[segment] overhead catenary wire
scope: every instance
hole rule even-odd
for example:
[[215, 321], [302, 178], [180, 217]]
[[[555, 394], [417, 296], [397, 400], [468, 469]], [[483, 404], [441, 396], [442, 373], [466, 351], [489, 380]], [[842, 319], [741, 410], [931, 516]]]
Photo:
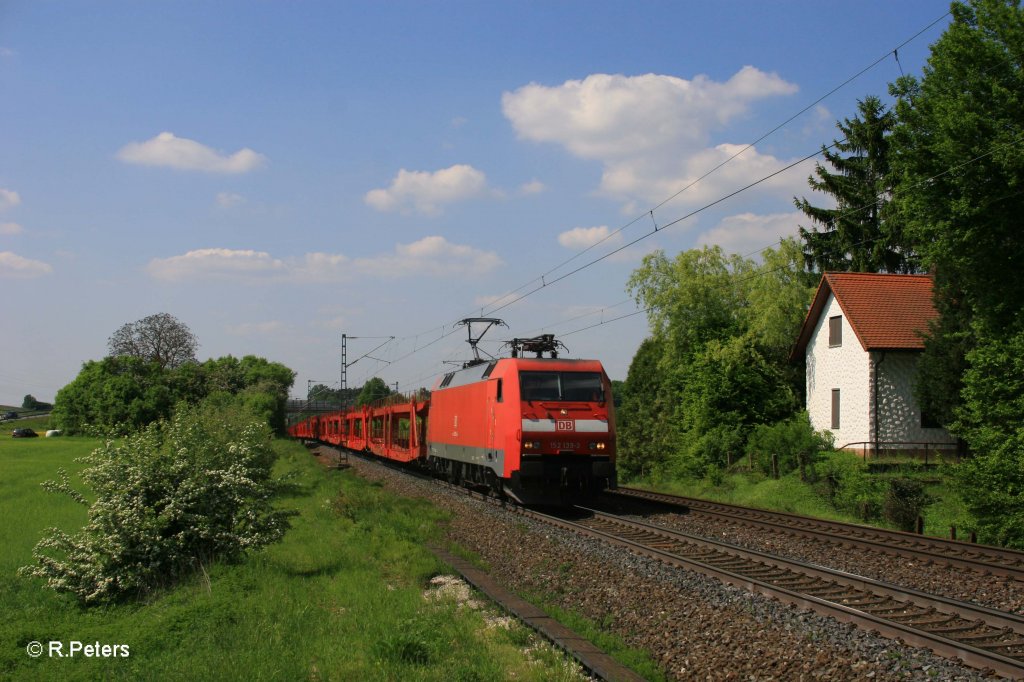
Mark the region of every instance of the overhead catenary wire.
[[[539, 276], [525, 283], [507, 295], [517, 293], [531, 284], [555, 272], [591, 250], [611, 239], [638, 222], [646, 216], [650, 216], [656, 233], [668, 225], [659, 226], [653, 212], [667, 204], [784, 127], [812, 109], [826, 99], [862, 76], [892, 56], [898, 61], [898, 50], [912, 42], [949, 16], [951, 12], [946, 12], [897, 46], [879, 57], [873, 62], [845, 80], [794, 114], [739, 150], [650, 209], [636, 216], [626, 223]], [[898, 65], [902, 76], [902, 66]]]
[[[944, 176], [976, 163], [985, 158], [1012, 147], [1024, 144], [1024, 132], [1016, 138], [1008, 142], [997, 145], [985, 152], [934, 175], [919, 181], [899, 191], [884, 190], [876, 194], [873, 201], [858, 207], [847, 209], [839, 214], [838, 218], [844, 218], [869, 209], [877, 205], [878, 200], [888, 195], [890, 198], [928, 184]], [[654, 310], [654, 306], [641, 309], [567, 332], [562, 332], [561, 337], [568, 336], [650, 312]], [[781, 265], [766, 271], [754, 272], [740, 279], [737, 283], [742, 283], [780, 271], [789, 266]], [[684, 220], [694, 213], [704, 210], [706, 206], [671, 222], [666, 227]], [[718, 203], [743, 190], [742, 188], [709, 204]], [[874, 241], [874, 238], [862, 240], [854, 244], [856, 246], [865, 245]], [[763, 252], [775, 244], [761, 248], [758, 252]], [[648, 237], [653, 233], [648, 233], [637, 240]], [[757, 182], [762, 182], [770, 177], [769, 175]], [[448, 336], [458, 330], [454, 329], [445, 336]], [[588, 315], [584, 314], [573, 319], [578, 319]], [[590, 265], [595, 263], [602, 259], [598, 259], [588, 264]], [[409, 354], [398, 359], [405, 359]], [[786, 169], [780, 169], [776, 174]], [[614, 305], [621, 305], [623, 301]], [[566, 277], [573, 273], [567, 273]], [[434, 341], [440, 341], [440, 337]]]
[[[887, 50], [883, 55], [741, 149], [653, 207], [641, 213], [617, 229], [553, 267], [498, 298], [488, 307], [479, 308], [481, 316], [489, 316], [527, 298], [535, 293], [577, 274], [643, 240], [655, 234], [680, 223], [702, 212], [817, 156], [838, 143], [836, 142], [781, 168], [772, 173], [727, 194], [663, 225], [659, 225], [653, 213], [658, 210], [750, 149], [804, 114], [890, 57], [894, 57], [898, 61], [898, 50], [911, 43], [950, 15], [947, 11], [891, 50]], [[611, 251], [555, 278], [547, 279], [551, 275], [638, 222], [648, 215], [654, 224], [654, 229]], [[396, 364], [432, 346], [458, 331], [454, 322], [401, 338], [403, 342], [437, 332], [437, 337], [419, 347], [415, 340], [412, 350], [389, 361], [388, 365]], [[632, 317], [635, 312], [594, 325]], [[539, 281], [540, 285], [520, 294]], [[770, 245], [752, 253], [764, 251]], [[569, 333], [578, 333], [581, 329]]]
[[[889, 195], [896, 196], [905, 192], [912, 191], [922, 186], [929, 184], [942, 177], [953, 173], [996, 153], [1024, 143], [1024, 132], [1010, 142], [997, 145], [991, 149], [964, 162], [951, 167], [941, 172], [917, 182], [899, 192], [882, 191], [877, 194], [873, 202], [841, 212], [837, 217], [842, 218], [851, 216], [877, 205], [877, 200]], [[654, 310], [654, 305], [607, 320], [561, 334], [563, 337], [571, 335], [642, 314], [648, 313]], [[739, 279], [737, 283], [741, 284], [759, 277], [771, 275], [784, 269], [787, 265], [780, 265], [770, 270], [755, 272]], [[874, 237], [856, 242], [853, 246], [863, 246], [875, 241]], [[772, 245], [761, 248], [760, 252], [767, 250]], [[1018, 195], [1023, 192], [1017, 192], [1008, 196]]]

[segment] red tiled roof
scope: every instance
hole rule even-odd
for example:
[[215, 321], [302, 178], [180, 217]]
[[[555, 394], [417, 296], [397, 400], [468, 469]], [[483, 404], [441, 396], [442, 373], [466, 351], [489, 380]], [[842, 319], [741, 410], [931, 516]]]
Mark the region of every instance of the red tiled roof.
[[937, 317], [932, 298], [932, 278], [928, 275], [873, 274], [867, 273], [824, 273], [800, 333], [793, 356], [798, 357], [803, 355], [830, 293], [834, 295], [864, 350], [921, 350], [924, 346], [921, 334], [927, 330], [929, 321]]

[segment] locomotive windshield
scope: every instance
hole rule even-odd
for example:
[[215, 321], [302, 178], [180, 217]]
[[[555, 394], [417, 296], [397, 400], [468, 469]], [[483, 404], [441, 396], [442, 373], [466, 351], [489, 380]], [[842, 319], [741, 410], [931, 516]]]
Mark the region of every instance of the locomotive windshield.
[[563, 401], [586, 402], [604, 402], [604, 394], [600, 372], [559, 372], [537, 371], [521, 371], [519, 375], [520, 381], [521, 399], [525, 401]]

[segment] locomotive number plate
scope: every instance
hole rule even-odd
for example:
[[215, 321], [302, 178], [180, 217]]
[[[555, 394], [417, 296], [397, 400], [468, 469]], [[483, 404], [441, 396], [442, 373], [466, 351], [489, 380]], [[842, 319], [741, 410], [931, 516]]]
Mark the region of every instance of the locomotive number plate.
[[560, 419], [556, 421], [556, 431], [568, 431], [570, 432], [575, 431], [575, 424], [574, 420], [568, 419]]
[[581, 448], [581, 444], [578, 442], [556, 442], [551, 442], [550, 446], [552, 449], [561, 450], [577, 450]]

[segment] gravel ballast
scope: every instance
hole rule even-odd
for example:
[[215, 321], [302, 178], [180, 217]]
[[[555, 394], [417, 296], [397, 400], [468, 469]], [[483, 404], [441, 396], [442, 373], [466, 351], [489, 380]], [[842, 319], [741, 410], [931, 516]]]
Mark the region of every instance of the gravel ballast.
[[478, 555], [494, 578], [515, 592], [581, 614], [633, 647], [647, 651], [671, 680], [990, 680], [984, 673], [812, 613], [726, 585], [697, 573], [666, 567], [657, 562], [599, 542], [529, 520], [518, 513], [353, 456], [349, 461], [360, 476], [381, 481], [396, 494], [426, 498], [451, 514], [446, 540]]

